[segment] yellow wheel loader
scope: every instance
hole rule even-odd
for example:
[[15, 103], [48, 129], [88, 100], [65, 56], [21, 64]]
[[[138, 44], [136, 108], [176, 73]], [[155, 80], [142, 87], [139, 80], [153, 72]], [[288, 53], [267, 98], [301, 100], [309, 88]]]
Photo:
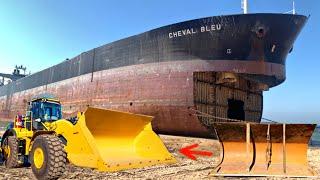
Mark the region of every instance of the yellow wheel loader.
[[96, 108], [89, 108], [83, 113], [78, 113], [77, 117], [69, 120], [62, 118], [60, 102], [56, 99], [51, 97], [40, 97], [32, 100], [29, 105], [26, 115], [17, 115], [13, 123], [7, 129], [2, 137], [1, 146], [1, 150], [5, 166], [9, 168], [14, 168], [24, 166], [31, 166], [34, 175], [39, 179], [58, 179], [64, 172], [66, 167], [66, 163], [69, 162], [77, 166], [93, 168], [102, 171], [115, 171], [154, 165], [165, 163], [176, 163], [175, 159], [167, 150], [159, 138], [153, 131], [151, 125], [152, 117]]

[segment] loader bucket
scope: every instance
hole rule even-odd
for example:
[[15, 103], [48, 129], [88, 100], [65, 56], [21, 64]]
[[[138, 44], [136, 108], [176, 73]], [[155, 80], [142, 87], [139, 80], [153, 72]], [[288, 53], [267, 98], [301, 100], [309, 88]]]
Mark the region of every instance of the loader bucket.
[[[71, 163], [77, 166], [94, 168], [103, 171], [115, 171], [142, 167], [160, 164], [167, 164], [176, 162], [175, 158], [170, 154], [158, 136], [154, 132], [152, 129], [151, 124], [152, 117], [110, 110], [94, 108], [88, 108], [85, 113], [78, 115], [78, 122], [68, 130], [58, 130], [67, 142], [65, 149], [68, 155], [68, 158]], [[57, 127], [62, 127], [61, 124], [72, 124], [64, 120], [57, 122]], [[67, 127], [68, 125], [63, 126]]]
[[317, 174], [308, 167], [307, 154], [308, 144], [312, 134], [316, 125], [310, 124], [264, 124], [235, 122], [233, 123], [214, 123], [214, 126], [221, 145], [221, 162], [214, 170], [213, 175], [220, 176], [272, 176], [295, 177], [313, 177]]

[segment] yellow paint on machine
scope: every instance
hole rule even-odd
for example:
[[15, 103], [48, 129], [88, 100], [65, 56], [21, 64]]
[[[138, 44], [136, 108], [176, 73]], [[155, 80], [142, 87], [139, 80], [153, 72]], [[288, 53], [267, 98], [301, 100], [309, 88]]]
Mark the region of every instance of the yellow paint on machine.
[[51, 125], [57, 135], [62, 135], [67, 141], [65, 148], [70, 162], [77, 166], [95, 168], [101, 171], [115, 171], [127, 169], [137, 168], [159, 164], [168, 164], [176, 162], [175, 158], [170, 154], [158, 136], [152, 129], [151, 125], [152, 117], [110, 110], [94, 108], [89, 107], [85, 113], [78, 113], [78, 121], [74, 126], [71, 122], [64, 120], [58, 120]]

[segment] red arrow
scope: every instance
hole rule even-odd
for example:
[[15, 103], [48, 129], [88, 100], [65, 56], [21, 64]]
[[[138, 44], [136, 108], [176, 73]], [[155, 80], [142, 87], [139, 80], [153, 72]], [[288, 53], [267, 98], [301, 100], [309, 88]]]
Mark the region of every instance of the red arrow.
[[183, 154], [189, 158], [193, 160], [196, 160], [196, 157], [194, 155], [210, 156], [212, 156], [213, 153], [212, 152], [204, 151], [198, 151], [190, 150], [199, 146], [198, 144], [192, 144], [194, 145], [187, 146], [183, 148], [182, 148], [178, 151]]

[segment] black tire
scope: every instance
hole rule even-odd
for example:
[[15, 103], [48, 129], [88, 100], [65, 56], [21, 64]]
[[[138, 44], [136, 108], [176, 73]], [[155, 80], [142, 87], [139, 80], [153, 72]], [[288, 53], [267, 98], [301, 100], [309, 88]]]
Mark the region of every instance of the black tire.
[[0, 153], [0, 165], [3, 165], [4, 162], [3, 153]]
[[[53, 135], [39, 135], [39, 136], [35, 138], [30, 154], [30, 161], [32, 170], [34, 174], [37, 179], [57, 179], [64, 173], [66, 166], [67, 159], [66, 157], [66, 153], [64, 149], [64, 145], [59, 138]], [[43, 151], [43, 156], [44, 158], [42, 166], [39, 167], [39, 162], [37, 166], [35, 163], [35, 152], [37, 148]]]
[[[15, 136], [7, 136], [4, 140], [2, 148], [3, 150], [4, 151], [3, 154], [4, 163], [7, 168], [15, 168], [20, 167], [19, 156], [19, 150], [18, 141]], [[9, 153], [7, 154], [4, 149], [9, 148]]]

